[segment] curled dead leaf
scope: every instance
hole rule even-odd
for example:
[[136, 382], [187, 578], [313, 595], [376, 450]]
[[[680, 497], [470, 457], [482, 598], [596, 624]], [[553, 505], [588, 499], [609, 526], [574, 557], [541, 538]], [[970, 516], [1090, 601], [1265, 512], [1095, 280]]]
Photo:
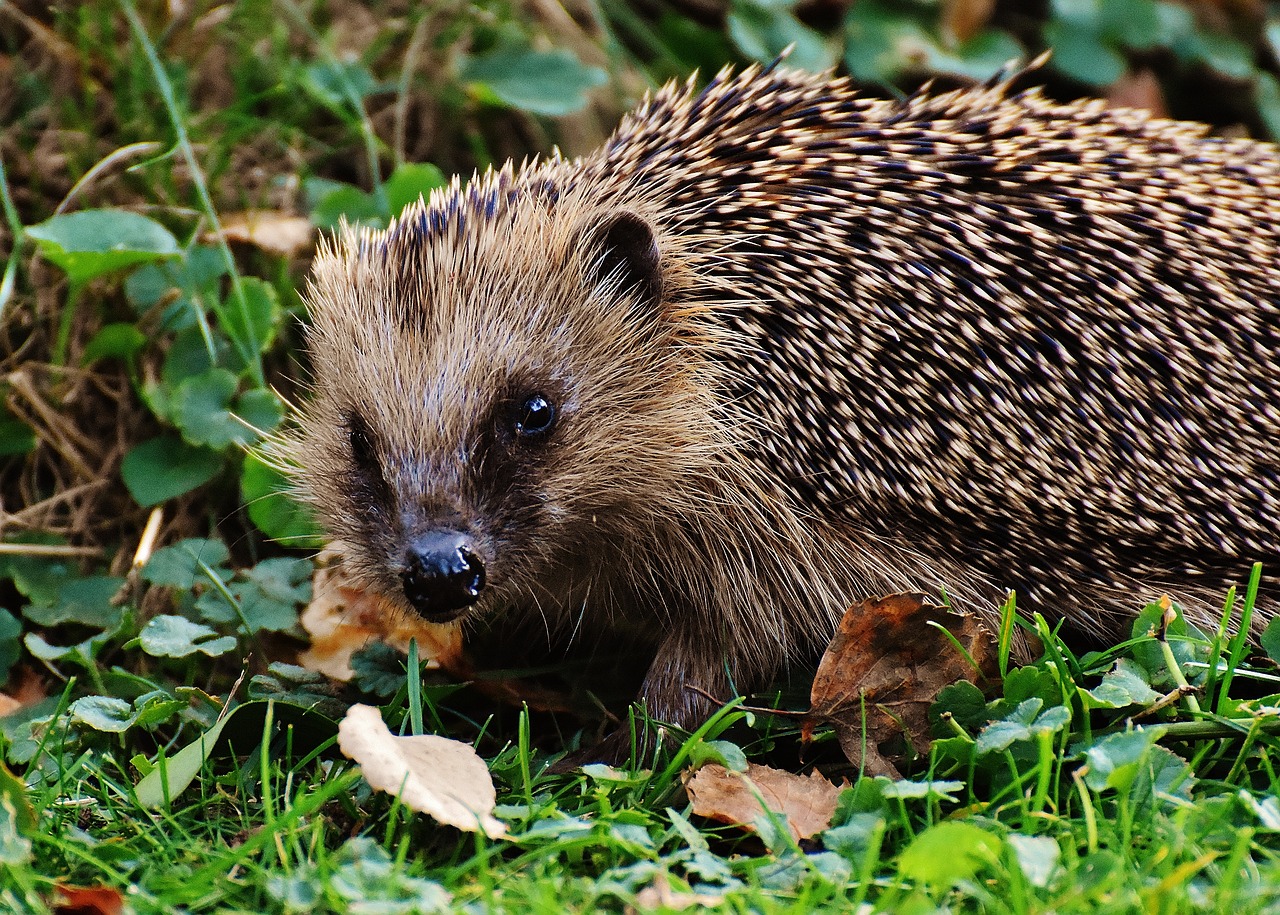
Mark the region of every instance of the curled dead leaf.
[[941, 16], [941, 22], [944, 34], [948, 34], [957, 41], [963, 43], [974, 37], [985, 28], [995, 10], [996, 0], [944, 0]]
[[748, 764], [746, 772], [736, 772], [717, 764], [706, 764], [687, 779], [686, 786], [694, 813], [716, 821], [754, 829], [754, 823], [768, 810], [783, 816], [794, 837], [800, 839], [808, 838], [829, 827], [842, 787], [835, 785], [816, 771], [803, 776], [757, 764]]
[[[976, 617], [940, 606], [922, 594], [896, 594], [860, 602], [848, 608], [819, 666], [811, 692], [811, 708], [804, 727], [807, 735], [818, 722], [827, 722], [834, 726], [846, 757], [872, 775], [899, 776], [896, 765], [880, 750], [883, 744], [902, 733], [918, 752], [925, 752], [931, 740], [928, 710], [942, 688], [959, 680], [994, 676], [996, 663], [993, 637]], [[977, 665], [977, 670], [956, 647], [957, 642]]]
[[114, 888], [97, 886], [88, 887], [65, 885], [57, 886], [58, 900], [53, 907], [54, 915], [120, 915], [124, 910], [124, 903], [122, 893]]
[[47, 697], [47, 692], [40, 678], [33, 668], [26, 665], [20, 665], [11, 672], [9, 688], [6, 692], [0, 692], [0, 719], [42, 701]]
[[1160, 82], [1152, 70], [1144, 68], [1133, 72], [1128, 72], [1105, 90], [1107, 105], [1112, 108], [1134, 108], [1148, 110], [1153, 117], [1168, 118], [1169, 114]]
[[321, 555], [313, 581], [313, 599], [300, 617], [301, 626], [311, 638], [311, 646], [299, 654], [298, 662], [305, 668], [344, 682], [352, 679], [351, 656], [372, 640], [382, 641], [402, 652], [407, 652], [410, 639], [417, 639], [420, 658], [430, 666], [467, 673], [462, 648], [462, 630], [459, 624], [433, 624], [409, 615], [390, 605], [376, 593], [350, 585], [337, 552], [331, 550]]
[[[354, 585], [346, 575], [338, 550], [330, 549], [321, 554], [313, 580], [313, 600], [300, 616], [300, 624], [311, 640], [311, 645], [297, 656], [299, 665], [345, 683], [355, 675], [350, 663], [352, 656], [371, 641], [380, 641], [405, 654], [412, 638], [417, 640], [420, 659], [430, 668], [440, 668], [459, 680], [472, 680], [476, 674], [463, 648], [463, 631], [460, 623], [433, 624], [400, 609], [376, 593]], [[572, 697], [522, 680], [490, 677], [474, 681], [476, 689], [496, 700], [516, 707], [526, 706], [536, 711], [577, 712], [581, 708]]]
[[507, 826], [492, 816], [496, 801], [496, 790], [486, 765], [469, 744], [434, 735], [399, 737], [389, 731], [376, 708], [364, 705], [353, 705], [339, 725], [338, 744], [344, 755], [358, 763], [365, 780], [375, 789], [397, 796], [406, 807], [429, 815], [439, 822], [469, 832], [483, 831], [490, 839], [505, 835]]
[[629, 912], [649, 911], [656, 909], [667, 911], [679, 911], [691, 908], [703, 909], [716, 906], [723, 902], [723, 896], [714, 894], [683, 891], [672, 887], [669, 876], [664, 872], [656, 875], [652, 883], [639, 891], [636, 895], [634, 907], [628, 907]]

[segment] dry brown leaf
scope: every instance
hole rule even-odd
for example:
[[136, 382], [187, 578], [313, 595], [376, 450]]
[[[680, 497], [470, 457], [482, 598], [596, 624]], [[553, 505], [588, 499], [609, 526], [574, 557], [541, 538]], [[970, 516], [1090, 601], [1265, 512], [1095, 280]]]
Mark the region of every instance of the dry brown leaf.
[[321, 555], [313, 581], [313, 599], [300, 617], [301, 626], [311, 638], [311, 646], [299, 655], [298, 662], [304, 667], [341, 681], [349, 681], [354, 674], [350, 664], [351, 656], [372, 640], [382, 641], [402, 652], [407, 652], [410, 639], [417, 639], [420, 658], [429, 665], [453, 671], [465, 671], [467, 667], [462, 650], [462, 630], [459, 624], [432, 624], [391, 607], [378, 594], [349, 586], [337, 553], [331, 551]]
[[972, 38], [986, 26], [995, 10], [996, 0], [945, 0], [942, 11], [942, 25], [945, 32], [960, 42], [965, 42]]
[[842, 787], [835, 785], [815, 770], [805, 777], [762, 765], [748, 764], [746, 772], [735, 772], [717, 764], [703, 765], [685, 784], [694, 813], [717, 821], [754, 829], [754, 823], [765, 813], [760, 800], [772, 811], [784, 817], [794, 837], [798, 839], [809, 838], [830, 825]]
[[486, 765], [469, 744], [434, 735], [398, 737], [389, 732], [377, 708], [354, 704], [339, 725], [338, 744], [344, 755], [358, 763], [365, 779], [373, 788], [397, 796], [406, 807], [429, 815], [439, 822], [470, 832], [482, 831], [492, 839], [506, 834], [506, 825], [492, 816], [496, 800], [496, 791]]
[[[343, 571], [340, 555], [332, 549], [321, 554], [313, 581], [313, 600], [300, 616], [301, 626], [311, 639], [310, 647], [297, 655], [299, 665], [345, 683], [354, 676], [349, 659], [371, 641], [379, 641], [406, 653], [411, 639], [417, 639], [420, 659], [431, 668], [440, 668], [460, 680], [471, 680], [476, 674], [464, 651], [461, 623], [433, 624], [398, 609], [376, 593], [350, 585]], [[578, 712], [581, 706], [570, 696], [517, 679], [487, 678], [475, 680], [475, 688], [499, 702], [517, 707], [526, 705], [535, 711]]]
[[629, 912], [649, 911], [655, 909], [680, 911], [691, 907], [704, 908], [716, 906], [723, 902], [723, 896], [705, 893], [696, 893], [677, 890], [672, 888], [669, 877], [666, 873], [657, 874], [652, 883], [639, 891], [636, 895], [634, 907], [628, 907]]
[[10, 675], [10, 687], [8, 693], [0, 693], [0, 718], [37, 704], [47, 698], [47, 692], [40, 678], [32, 668], [23, 665], [16, 668]]
[[1106, 100], [1109, 107], [1145, 109], [1156, 117], [1167, 118], [1169, 114], [1158, 78], [1150, 69], [1143, 69], [1136, 72], [1127, 73], [1109, 87], [1106, 92]]
[[225, 215], [221, 221], [224, 236], [230, 241], [251, 244], [269, 253], [289, 258], [294, 256], [311, 245], [316, 228], [308, 219], [285, 212], [266, 210], [249, 210]]
[[122, 894], [117, 889], [106, 887], [85, 887], [61, 885], [56, 888], [60, 899], [53, 907], [55, 915], [120, 915], [124, 909]]
[[[874, 775], [898, 776], [896, 765], [881, 752], [881, 745], [902, 733], [920, 753], [931, 743], [928, 709], [942, 688], [962, 678], [976, 682], [980, 675], [934, 622], [945, 628], [979, 665], [982, 677], [995, 674], [994, 640], [976, 617], [941, 607], [922, 594], [897, 594], [859, 602], [848, 609], [819, 666], [811, 692], [811, 708], [805, 726], [806, 735], [818, 721], [833, 724], [847, 759]], [[863, 720], [864, 707], [866, 715], [864, 743]]]

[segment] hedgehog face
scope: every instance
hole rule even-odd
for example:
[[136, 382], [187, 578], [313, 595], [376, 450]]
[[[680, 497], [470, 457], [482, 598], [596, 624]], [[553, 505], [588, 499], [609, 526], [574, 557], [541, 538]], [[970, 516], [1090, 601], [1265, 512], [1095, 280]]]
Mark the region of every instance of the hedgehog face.
[[689, 367], [663, 313], [664, 285], [658, 246], [652, 225], [630, 211], [583, 212], [574, 206], [523, 208], [468, 229], [464, 221], [424, 228], [452, 199], [409, 210], [391, 230], [345, 239], [342, 250], [319, 257], [310, 296], [314, 321], [309, 337], [317, 394], [304, 416], [298, 457], [303, 486], [360, 577], [404, 608], [436, 622], [516, 603], [531, 603], [548, 613], [609, 589], [608, 570], [673, 498], [672, 478], [683, 475], [682, 442], [707, 440], [680, 432], [690, 417]]

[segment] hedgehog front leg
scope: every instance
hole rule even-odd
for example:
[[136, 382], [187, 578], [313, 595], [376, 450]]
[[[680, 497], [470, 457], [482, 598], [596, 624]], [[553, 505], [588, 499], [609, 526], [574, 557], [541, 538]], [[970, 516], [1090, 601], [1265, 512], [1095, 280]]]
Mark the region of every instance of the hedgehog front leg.
[[[715, 700], [726, 701], [730, 698], [729, 681], [725, 652], [716, 639], [707, 637], [706, 631], [695, 631], [695, 627], [681, 627], [669, 633], [660, 646], [637, 694], [652, 725], [638, 736], [640, 761], [647, 759], [669, 725], [689, 732], [700, 726], [719, 706]], [[631, 750], [631, 729], [625, 725], [606, 737], [596, 749], [597, 758], [614, 763], [628, 760]]]

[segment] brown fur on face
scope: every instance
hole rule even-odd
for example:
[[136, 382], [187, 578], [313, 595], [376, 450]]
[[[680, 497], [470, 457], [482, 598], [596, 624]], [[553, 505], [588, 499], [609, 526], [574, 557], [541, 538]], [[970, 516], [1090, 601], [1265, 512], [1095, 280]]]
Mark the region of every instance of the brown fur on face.
[[[694, 682], [723, 692], [726, 656], [744, 677], [775, 667], [797, 635], [776, 603], [794, 570], [765, 585], [751, 578], [806, 539], [806, 528], [781, 505], [765, 506], [778, 496], [736, 463], [736, 447], [752, 423], [715, 397], [724, 363], [708, 353], [733, 345], [709, 319], [715, 302], [692, 303], [697, 280], [679, 269], [681, 240], [656, 237], [663, 256], [656, 288], [643, 288], [596, 243], [599, 230], [638, 213], [572, 193], [550, 199], [520, 187], [504, 172], [409, 210], [385, 233], [349, 233], [318, 257], [309, 298], [313, 323], [309, 336], [317, 395], [301, 418], [302, 436], [292, 447], [309, 499], [341, 542], [356, 573], [409, 611], [399, 588], [404, 543], [419, 529], [442, 521], [471, 531], [483, 553], [489, 581], [469, 616], [515, 611], [538, 613], [556, 630], [588, 609], [599, 621], [625, 614], [629, 628], [674, 634], [677, 655], [707, 669]], [[524, 448], [508, 432], [512, 405], [531, 392], [546, 393], [559, 408], [549, 440]], [[690, 674], [683, 662], [658, 670], [671, 700], [655, 703], [655, 713], [687, 720], [701, 700], [681, 687]], [[466, 194], [486, 208], [486, 219], [462, 210], [424, 230], [424, 222]], [[797, 540], [743, 547], [742, 526], [772, 528]], [[353, 422], [377, 466], [362, 466], [353, 451]], [[821, 566], [821, 552], [815, 548], [810, 559], [787, 564]], [[769, 633], [734, 642], [748, 628]]]
[[[1085, 104], [1057, 107], [1033, 92], [1008, 98], [1003, 84], [891, 103], [862, 98], [839, 80], [756, 70], [720, 77], [703, 92], [672, 86], [646, 101], [596, 156], [498, 172], [436, 193], [383, 232], [349, 233], [319, 256], [310, 294], [316, 390], [291, 449], [302, 487], [369, 584], [400, 601], [405, 543], [432, 526], [464, 530], [485, 562], [487, 583], [468, 615], [540, 614], [554, 630], [581, 616], [604, 628], [621, 617], [659, 645], [641, 693], [657, 718], [691, 726], [707, 708], [688, 685], [725, 696], [730, 684], [749, 689], [795, 652], [825, 640], [848, 602], [892, 591], [947, 591], [957, 604], [990, 613], [1007, 588], [1017, 588], [1020, 608], [1067, 617], [1079, 631], [1117, 633], [1131, 609], [1167, 590], [1200, 620], [1211, 620], [1225, 583], [1280, 552], [1280, 437], [1280, 154], [1269, 144], [1205, 138], [1203, 128]], [[511, 435], [513, 406], [532, 393], [547, 395], [560, 411], [549, 437], [534, 445]]]

